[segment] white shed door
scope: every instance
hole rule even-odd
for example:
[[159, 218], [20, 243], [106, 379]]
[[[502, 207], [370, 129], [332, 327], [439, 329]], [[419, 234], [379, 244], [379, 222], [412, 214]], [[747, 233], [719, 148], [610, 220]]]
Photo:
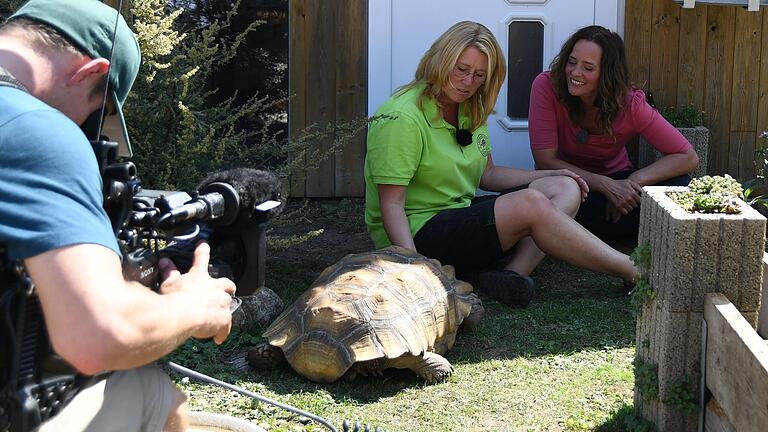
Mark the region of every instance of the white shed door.
[[508, 76], [497, 101], [495, 114], [490, 117], [488, 123], [495, 164], [529, 169], [534, 167], [529, 145], [527, 115], [531, 81], [539, 72], [546, 70], [562, 44], [576, 29], [587, 25], [598, 24], [620, 32], [618, 25], [623, 19], [623, 0], [617, 0], [410, 0], [369, 0], [368, 110], [370, 115], [400, 86], [412, 80], [418, 61], [434, 40], [454, 23], [463, 20], [472, 20], [482, 23], [494, 33], [505, 53], [508, 66]]

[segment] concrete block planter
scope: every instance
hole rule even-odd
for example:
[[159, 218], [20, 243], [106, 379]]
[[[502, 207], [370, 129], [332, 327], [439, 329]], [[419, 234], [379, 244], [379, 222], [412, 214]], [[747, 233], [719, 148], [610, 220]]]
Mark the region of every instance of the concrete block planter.
[[[708, 128], [701, 126], [691, 128], [677, 128], [691, 144], [699, 157], [699, 166], [694, 172], [690, 173], [691, 177], [700, 177], [706, 175], [708, 163], [709, 146], [710, 132]], [[639, 167], [644, 167], [651, 164], [661, 157], [661, 154], [649, 143], [641, 137], [639, 141], [638, 156], [638, 163]]]
[[698, 387], [700, 378], [701, 328], [705, 294], [712, 292], [724, 293], [754, 327], [760, 306], [766, 219], [742, 201], [739, 205], [742, 212], [733, 215], [689, 213], [681, 208], [668, 196], [667, 192], [687, 190], [683, 187], [645, 187], [642, 193], [639, 244], [649, 244], [651, 252], [649, 282], [656, 296], [643, 310], [638, 318], [636, 335], [638, 360], [657, 367], [659, 398], [647, 399], [636, 388], [635, 405], [638, 414], [656, 425], [658, 431], [696, 431], [698, 426], [698, 415], [684, 414], [673, 401], [677, 398], [670, 393], [679, 391], [678, 382], [685, 377], [690, 379], [690, 390], [698, 399]]

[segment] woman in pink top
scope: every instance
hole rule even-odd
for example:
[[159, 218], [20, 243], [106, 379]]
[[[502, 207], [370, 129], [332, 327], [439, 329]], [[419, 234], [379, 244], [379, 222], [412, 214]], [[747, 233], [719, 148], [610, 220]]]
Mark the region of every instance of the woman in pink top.
[[[590, 189], [587, 200], [582, 204], [575, 219], [603, 239], [618, 238], [637, 233], [641, 187], [654, 184], [686, 185], [691, 178], [686, 174], [698, 167], [698, 158], [690, 143], [653, 108], [646, 102], [644, 92], [630, 85], [623, 41], [617, 34], [600, 26], [588, 26], [577, 31], [565, 43], [551, 64], [550, 71], [541, 73], [534, 81], [531, 92], [529, 118], [530, 143], [537, 169], [570, 169], [585, 179]], [[627, 154], [626, 143], [639, 134], [662, 153], [662, 157], [650, 166], [635, 170]]]

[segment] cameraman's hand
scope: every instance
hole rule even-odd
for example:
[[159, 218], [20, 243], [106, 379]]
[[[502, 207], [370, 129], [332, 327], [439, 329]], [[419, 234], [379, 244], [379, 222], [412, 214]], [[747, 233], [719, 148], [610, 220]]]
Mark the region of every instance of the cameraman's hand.
[[216, 344], [220, 344], [227, 338], [231, 328], [231, 313], [229, 309], [235, 289], [235, 284], [227, 278], [212, 279], [208, 273], [208, 266], [210, 258], [210, 246], [206, 243], [201, 243], [195, 248], [192, 265], [186, 274], [181, 274], [171, 260], [163, 257], [158, 264], [161, 271], [163, 282], [160, 287], [160, 292], [165, 295], [180, 295], [190, 300], [196, 307], [192, 310], [200, 310], [200, 326], [192, 335], [193, 337], [203, 339], [212, 337]]

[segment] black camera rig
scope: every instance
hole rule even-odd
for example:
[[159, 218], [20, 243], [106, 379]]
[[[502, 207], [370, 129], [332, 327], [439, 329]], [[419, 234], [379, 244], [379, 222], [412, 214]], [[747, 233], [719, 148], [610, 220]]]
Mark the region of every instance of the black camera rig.
[[[131, 162], [117, 162], [117, 143], [104, 140], [92, 142], [103, 180], [104, 205], [122, 253], [123, 274], [126, 279], [137, 281], [154, 290], [159, 289], [158, 262], [162, 256], [171, 258], [182, 272], [189, 268], [194, 247], [203, 239], [211, 245], [210, 273], [215, 277], [229, 277], [237, 284], [236, 296], [249, 295], [264, 285], [265, 255], [265, 223], [282, 209], [281, 181], [271, 173], [252, 169], [238, 169], [212, 174], [202, 181], [197, 191], [192, 194], [176, 191], [142, 190], [135, 165]], [[41, 308], [32, 282], [21, 263], [13, 263], [0, 259], [0, 342], [4, 350], [0, 354], [0, 432], [34, 431], [42, 422], [55, 415], [82, 389], [107, 375], [93, 377], [80, 374], [54, 353], [50, 345]]]

